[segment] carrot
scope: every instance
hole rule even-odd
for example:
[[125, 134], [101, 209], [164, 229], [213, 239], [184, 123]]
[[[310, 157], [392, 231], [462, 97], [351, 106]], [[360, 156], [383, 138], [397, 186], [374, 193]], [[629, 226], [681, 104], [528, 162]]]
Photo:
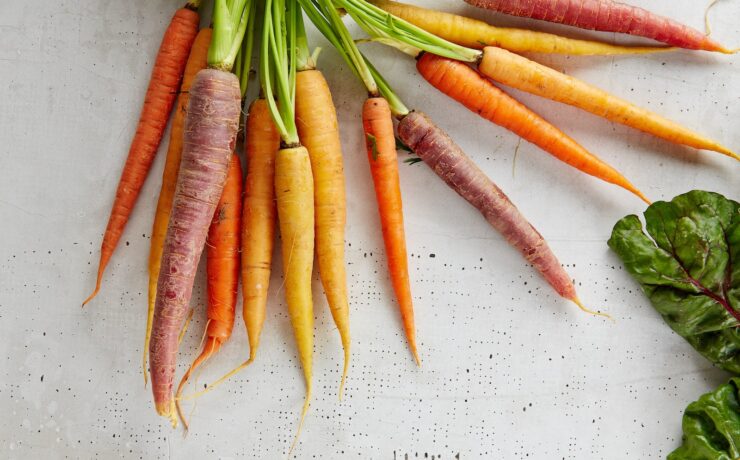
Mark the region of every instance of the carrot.
[[522, 17], [548, 21], [591, 30], [622, 33], [644, 37], [681, 48], [720, 52], [728, 54], [732, 52], [703, 33], [669, 18], [655, 14], [642, 8], [610, 0], [464, 0], [469, 4], [482, 8]]
[[740, 157], [729, 149], [701, 135], [687, 129], [650, 111], [641, 108], [577, 79], [500, 48], [485, 47], [478, 68], [482, 74], [505, 85], [540, 96], [580, 108], [614, 122], [620, 123], [664, 139], [670, 142], [689, 146], [698, 149], [712, 150], [740, 160]]
[[505, 93], [464, 63], [430, 54], [425, 52], [417, 61], [417, 68], [421, 75], [435, 87], [481, 116], [517, 134], [526, 140], [538, 146], [560, 160], [586, 173], [610, 183], [620, 186], [633, 193], [649, 204], [649, 200], [625, 178], [621, 174], [585, 149], [557, 128]]
[[182, 154], [184, 121], [187, 111], [190, 87], [197, 72], [206, 67], [207, 63], [207, 52], [211, 37], [211, 28], [205, 28], [199, 32], [194, 42], [185, 68], [181, 91], [177, 100], [177, 105], [172, 123], [168, 148], [162, 179], [162, 183], [156, 209], [152, 232], [148, 267], [149, 273], [148, 306], [145, 342], [142, 355], [142, 368], [146, 385], [148, 372], [147, 361], [156, 294], [156, 290], [164, 242], [170, 215], [175, 188]]
[[190, 51], [198, 31], [199, 17], [197, 10], [198, 1], [192, 1], [176, 11], [164, 35], [155, 61], [135, 135], [130, 147], [127, 159], [118, 184], [116, 195], [102, 241], [95, 288], [88, 298], [83, 301], [83, 306], [93, 299], [100, 290], [104, 272], [120, 239], [158, 149], [173, 105], [178, 92]]
[[176, 408], [186, 430], [187, 423], [181, 409], [179, 398], [189, 378], [198, 367], [219, 351], [221, 347], [230, 337], [233, 330], [239, 274], [240, 250], [240, 234], [242, 207], [242, 171], [240, 158], [232, 153], [224, 187], [210, 226], [207, 241], [207, 283], [208, 301], [207, 316], [208, 320], [205, 335], [205, 340], [202, 352], [193, 362], [180, 381], [176, 394]]
[[346, 209], [345, 186], [342, 155], [337, 118], [330, 91], [327, 83], [319, 70], [303, 70], [297, 73], [296, 88], [296, 122], [301, 143], [307, 148], [310, 157], [314, 186], [314, 201], [316, 233], [316, 245], [319, 273], [332, 316], [339, 332], [344, 352], [344, 363], [339, 392], [341, 398], [350, 358], [349, 310], [344, 257], [344, 238], [346, 218]]
[[[490, 224], [500, 232], [543, 276], [561, 296], [574, 302], [584, 311], [603, 316], [607, 315], [587, 310], [579, 300], [572, 282], [542, 237], [495, 184], [479, 169], [445, 133], [420, 112], [410, 112], [402, 103], [379, 73], [359, 54], [377, 85], [379, 93], [389, 102], [392, 113], [399, 119], [398, 132], [400, 139], [426, 163], [449, 186], [480, 211]], [[419, 30], [401, 20], [397, 20], [370, 7], [362, 0], [335, 0], [366, 30], [384, 34], [386, 38], [398, 39], [402, 37], [417, 44], [422, 44], [423, 34], [414, 36]], [[352, 70], [365, 81], [364, 75], [355, 64]], [[344, 49], [343, 56], [347, 59], [349, 54]], [[437, 46], [438, 51], [446, 51], [441, 47]], [[457, 50], [463, 55], [464, 50]]]
[[501, 83], [548, 98], [573, 105], [613, 121], [625, 124], [673, 142], [703, 149], [713, 150], [740, 160], [739, 156], [717, 143], [653, 113], [635, 106], [608, 93], [503, 49], [494, 47], [485, 47], [483, 51], [463, 47], [436, 36], [363, 0], [336, 0], [368, 33], [415, 55], [421, 50], [449, 58], [478, 64], [479, 71], [484, 75]]
[[275, 167], [275, 185], [277, 209], [282, 246], [285, 296], [306, 384], [306, 393], [298, 433], [303, 423], [312, 396], [313, 304], [311, 284], [314, 254], [314, 188], [309, 154], [306, 148], [302, 146], [280, 148], [276, 156]]
[[247, 331], [250, 349], [249, 361], [254, 361], [259, 344], [260, 336], [265, 317], [268, 290], [270, 278], [276, 218], [274, 176], [275, 164], [275, 156], [280, 144], [279, 135], [270, 117], [269, 109], [264, 99], [257, 99], [250, 105], [246, 128], [245, 148], [247, 159], [247, 176], [246, 176], [242, 226], [242, 266], [241, 270], [243, 301], [243, 317]]
[[190, 90], [190, 97], [184, 130], [182, 159], [163, 251], [157, 289], [150, 347], [151, 378], [155, 407], [159, 414], [170, 418], [174, 426], [177, 422], [175, 403], [172, 393], [177, 353], [177, 336], [190, 301], [194, 278], [212, 218], [223, 191], [229, 163], [235, 144], [241, 109], [241, 97], [238, 78], [230, 71], [244, 35], [248, 16], [254, 10], [246, 7], [247, 0], [235, 0], [228, 4], [222, 0], [214, 4], [214, 28], [208, 55], [209, 68], [201, 70], [195, 77]]
[[172, 392], [177, 346], [176, 338], [191, 296], [194, 278], [209, 226], [226, 181], [228, 165], [234, 146], [240, 111], [240, 98], [238, 82], [233, 74], [213, 69], [204, 69], [197, 74], [191, 87], [188, 113], [185, 124], [184, 146], [181, 165], [163, 252], [158, 282], [150, 349], [152, 387], [157, 411], [160, 415], [174, 417], [174, 403]]
[[363, 123], [370, 167], [373, 179], [391, 281], [399, 306], [406, 336], [412, 353], [416, 361], [420, 366], [420, 360], [417, 350], [413, 303], [410, 287], [401, 194], [398, 169], [395, 138], [390, 106], [384, 97], [373, 97], [367, 99], [363, 108]]
[[294, 0], [265, 0], [260, 59], [260, 80], [269, 111], [281, 139], [281, 144], [275, 158], [274, 180], [276, 204], [280, 232], [283, 264], [285, 297], [306, 385], [306, 390], [298, 428], [290, 452], [297, 443], [312, 398], [313, 312], [312, 281], [315, 227], [313, 174], [308, 150], [301, 145], [296, 124], [296, 71], [299, 59], [308, 59], [301, 9]]
[[559, 295], [574, 302], [584, 311], [605, 316], [603, 313], [596, 313], [586, 310], [578, 298], [574, 285], [545, 240], [526, 219], [509, 199], [464, 153], [451, 138], [420, 112], [411, 112], [402, 119], [398, 126], [398, 133], [401, 140], [408, 146], [449, 186], [484, 215], [487, 221], [538, 270]]
[[[409, 346], [416, 361], [420, 365], [416, 342], [412, 299], [410, 291], [401, 195], [399, 180], [392, 115], [394, 111], [399, 114], [409, 112], [378, 74], [379, 84], [376, 80], [371, 67], [359, 51], [349, 32], [339, 16], [331, 0], [299, 0], [307, 15], [315, 25], [337, 50], [367, 89], [369, 96], [363, 107], [363, 124], [365, 132], [369, 159], [379, 208], [383, 234], [391, 279], [398, 301]], [[385, 92], [391, 103], [381, 95], [381, 85], [385, 85]]]
[[497, 27], [472, 18], [433, 10], [389, 0], [368, 0], [373, 4], [392, 14], [401, 18], [433, 34], [460, 45], [472, 48], [481, 49], [486, 46], [497, 46], [514, 52], [551, 53], [573, 55], [608, 55], [641, 54], [672, 50], [668, 47], [654, 47], [620, 46], [596, 41], [572, 39], [553, 34], [517, 28]]

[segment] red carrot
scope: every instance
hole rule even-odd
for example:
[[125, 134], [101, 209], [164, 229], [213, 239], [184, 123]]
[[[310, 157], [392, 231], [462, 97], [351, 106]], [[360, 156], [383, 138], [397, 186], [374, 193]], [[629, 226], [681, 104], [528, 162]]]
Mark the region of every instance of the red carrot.
[[189, 378], [196, 369], [219, 351], [221, 347], [230, 337], [233, 329], [239, 276], [242, 197], [242, 171], [240, 158], [232, 153], [224, 189], [209, 229], [207, 249], [207, 283], [208, 299], [207, 316], [208, 320], [202, 352], [193, 362], [180, 381], [175, 398], [178, 414], [187, 430], [188, 425], [178, 400]]
[[[419, 112], [411, 112], [402, 119], [398, 126], [399, 137], [408, 146], [441, 178], [455, 191], [478, 210], [494, 228], [500, 232], [513, 247], [520, 251], [527, 261], [537, 269], [560, 296], [574, 302], [582, 309], [587, 311], [578, 298], [574, 285], [543, 237], [539, 233], [526, 219], [509, 199], [475, 164], [454, 142], [450, 137], [423, 114]], [[604, 313], [595, 313], [605, 317]]]
[[730, 54], [732, 52], [703, 33], [669, 18], [661, 16], [639, 7], [610, 0], [464, 0], [469, 4], [511, 15], [564, 24], [590, 30], [622, 33], [649, 38], [674, 46], [682, 48], [720, 52]]
[[181, 165], [161, 262], [150, 347], [150, 361], [152, 388], [157, 413], [170, 417], [175, 424], [175, 405], [172, 393], [177, 351], [177, 338], [191, 298], [194, 279], [209, 227], [226, 180], [229, 161], [234, 148], [239, 119], [241, 98], [238, 79], [234, 74], [214, 69], [204, 69], [197, 74], [191, 88]]
[[196, 10], [198, 2], [190, 2], [175, 13], [161, 43], [152, 72], [140, 118], [137, 127], [119, 183], [102, 243], [95, 288], [92, 294], [83, 302], [83, 306], [95, 297], [100, 290], [103, 274], [119, 241], [156, 154], [166, 126], [168, 118], [178, 93], [188, 57], [198, 31], [199, 16]]
[[208, 68], [198, 72], [190, 88], [190, 97], [184, 130], [182, 159], [161, 261], [149, 351], [152, 387], [155, 407], [158, 413], [169, 418], [174, 427], [177, 423], [175, 401], [172, 393], [178, 347], [177, 336], [190, 302], [196, 270], [202, 253], [209, 227], [226, 182], [228, 167], [235, 145], [241, 111], [241, 94], [238, 77], [230, 72], [242, 42], [248, 20], [254, 9], [245, 7], [248, 0], [221, 0], [214, 3], [214, 26], [208, 54]]

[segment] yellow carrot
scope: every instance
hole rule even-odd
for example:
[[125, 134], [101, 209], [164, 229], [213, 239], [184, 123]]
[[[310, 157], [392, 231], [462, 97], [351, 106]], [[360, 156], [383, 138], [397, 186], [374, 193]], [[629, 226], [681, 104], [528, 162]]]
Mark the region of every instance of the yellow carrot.
[[314, 182], [316, 241], [316, 249], [320, 276], [334, 321], [338, 329], [344, 351], [344, 363], [339, 392], [341, 396], [349, 364], [350, 352], [349, 312], [344, 255], [344, 240], [346, 216], [346, 199], [342, 155], [337, 118], [329, 87], [321, 72], [314, 70], [298, 71], [296, 82], [296, 122], [301, 143], [305, 146], [309, 153]]
[[314, 188], [310, 160], [306, 148], [299, 146], [280, 149], [277, 153], [275, 163], [275, 189], [280, 232], [284, 275], [284, 287], [286, 300], [306, 384], [306, 394], [298, 430], [299, 434], [309, 406], [312, 392], [313, 314], [313, 305], [311, 283], [314, 254]]

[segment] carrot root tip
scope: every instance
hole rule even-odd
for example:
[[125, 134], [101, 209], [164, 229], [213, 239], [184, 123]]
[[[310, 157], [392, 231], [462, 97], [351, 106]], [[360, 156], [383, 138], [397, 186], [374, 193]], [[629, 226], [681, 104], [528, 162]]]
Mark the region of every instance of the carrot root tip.
[[348, 346], [344, 352], [344, 362], [343, 371], [340, 383], [339, 390], [339, 401], [342, 401], [346, 379], [348, 372], [350, 360], [350, 351]]
[[173, 428], [176, 428], [178, 424], [176, 413], [175, 401], [173, 397], [169, 401], [161, 403], [156, 403], [155, 407], [158, 414], [169, 419]]
[[413, 347], [412, 352], [414, 358], [417, 365], [417, 367], [421, 368], [421, 360], [416, 348], [417, 347]]
[[646, 197], [643, 193], [638, 191], [637, 194], [637, 196], [649, 206], [652, 204], [652, 201]]
[[299, 438], [310, 404], [311, 396], [312, 392], [311, 387], [308, 387], [306, 393], [299, 423], [295, 437], [293, 442], [289, 450], [288, 455], [291, 455], [298, 442]]
[[144, 352], [144, 357], [142, 361], [142, 370], [144, 382], [144, 388], [146, 389], [148, 385], [148, 372], [146, 354], [147, 356], [147, 350], [148, 346], [146, 346]]
[[576, 304], [581, 310], [592, 315], [604, 317], [608, 319], [613, 322], [615, 321], [609, 314], [601, 312], [588, 309], [580, 300], [578, 297], [576, 297], [570, 300]]
[[101, 282], [99, 279], [96, 283], [96, 286], [93, 292], [82, 302], [81, 307], [85, 307], [88, 303], [96, 297], [100, 290], [101, 286]]

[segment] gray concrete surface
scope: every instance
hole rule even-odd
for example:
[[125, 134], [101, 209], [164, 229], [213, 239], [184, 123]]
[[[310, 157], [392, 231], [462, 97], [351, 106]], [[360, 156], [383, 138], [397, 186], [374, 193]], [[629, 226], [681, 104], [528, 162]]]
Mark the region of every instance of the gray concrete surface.
[[[728, 377], [703, 360], [662, 322], [605, 244], [616, 219], [643, 210], [643, 204], [628, 193], [571, 170], [525, 142], [514, 161], [517, 137], [473, 115], [433, 90], [415, 72], [411, 59], [373, 44], [367, 50], [410, 106], [426, 111], [448, 130], [542, 232], [576, 281], [582, 297], [589, 305], [610, 311], [617, 323], [587, 316], [553, 294], [540, 277], [474, 211], [449, 190], [423, 164], [401, 167], [419, 338], [424, 367], [417, 370], [407, 352], [388, 279], [360, 124], [363, 90], [330, 48], [319, 59], [332, 88], [340, 118], [346, 163], [348, 203], [347, 252], [355, 354], [343, 402], [337, 401], [341, 346], [317, 282], [316, 286], [315, 399], [295, 454], [296, 458], [431, 459], [473, 458], [586, 459], [662, 458], [680, 442], [680, 416], [686, 404]], [[160, 154], [106, 277], [102, 293], [85, 311], [78, 306], [92, 286], [100, 239], [161, 35], [178, 1], [9, 1], [0, 2], [0, 430], [0, 457], [9, 459], [62, 458], [284, 458], [294, 434], [304, 388], [281, 292], [277, 265], [259, 362], [219, 390], [199, 400], [192, 414], [192, 430], [186, 439], [155, 414], [139, 368], [143, 336], [150, 227], [164, 158]], [[661, 55], [617, 58], [537, 57], [543, 62], [582, 78], [694, 128], [734, 148], [740, 148], [740, 61], [735, 57], [677, 51]], [[667, 199], [694, 188], [710, 189], [738, 199], [737, 163], [715, 154], [676, 147], [571, 108], [512, 92], [626, 175], [653, 199]], [[200, 387], [244, 359], [248, 347], [239, 315], [233, 339], [197, 378]], [[717, 36], [730, 46], [740, 45], [740, 2], [723, 1], [712, 14]], [[701, 28], [704, 2], [692, 0], [632, 1]], [[498, 22], [586, 36], [596, 35], [538, 23], [495, 17], [456, 0], [433, 0], [428, 4]], [[200, 309], [182, 347], [179, 372], [194, 357], [205, 321]], [[193, 306], [203, 306], [203, 278], [198, 281]], [[327, 46], [312, 30], [312, 44]]]

